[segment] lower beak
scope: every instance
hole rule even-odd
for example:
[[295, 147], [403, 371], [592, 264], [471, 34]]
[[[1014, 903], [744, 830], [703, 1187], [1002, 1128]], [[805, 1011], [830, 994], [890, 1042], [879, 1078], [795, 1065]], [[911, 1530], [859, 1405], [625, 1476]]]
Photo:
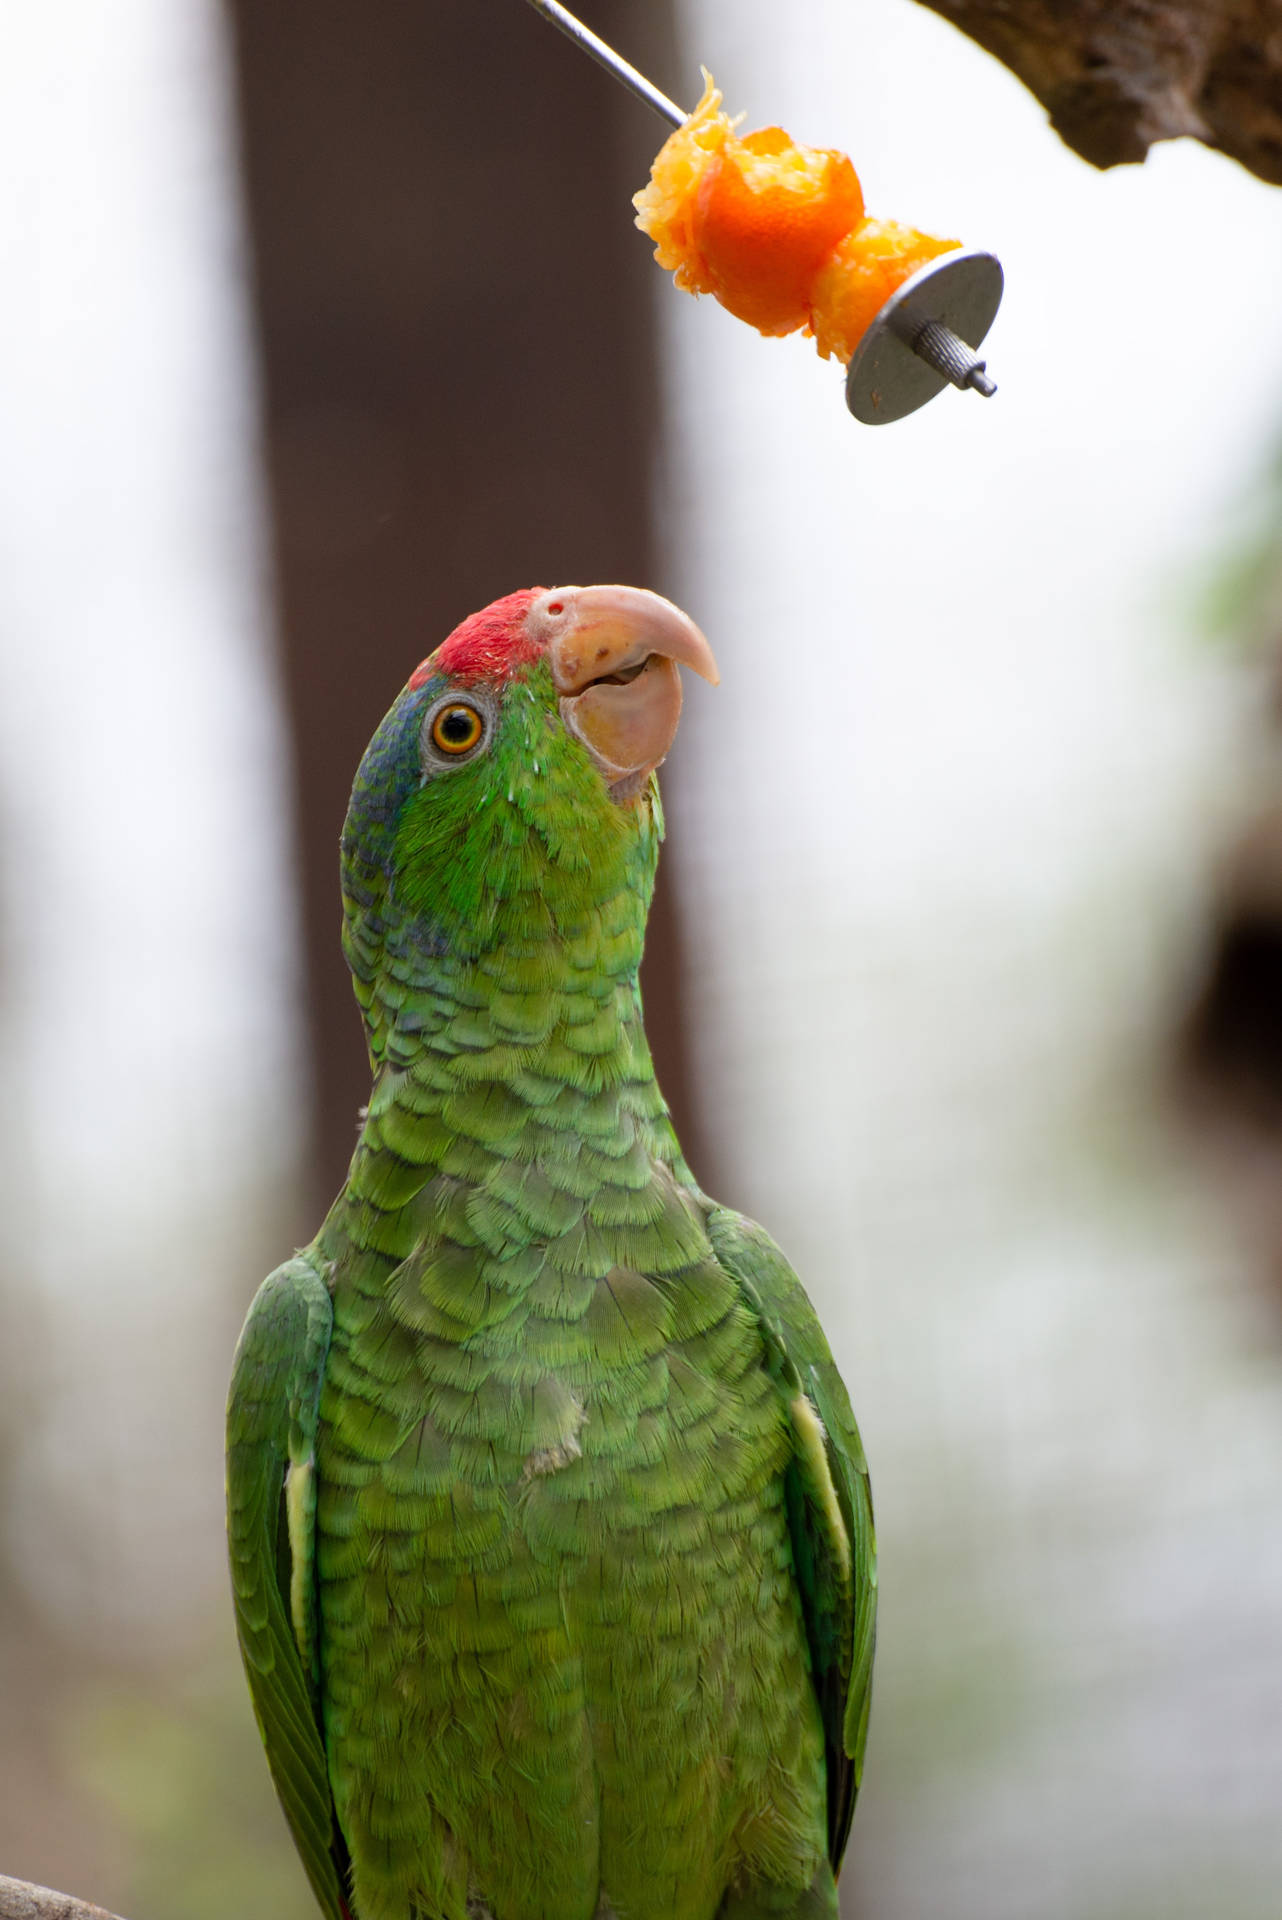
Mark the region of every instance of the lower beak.
[[564, 724], [587, 748], [616, 799], [634, 798], [671, 748], [682, 708], [681, 664], [715, 684], [719, 677], [710, 646], [694, 622], [665, 598], [643, 589], [611, 585], [554, 590], [542, 598], [542, 605], [556, 608], [555, 630], [549, 634], [548, 651]]

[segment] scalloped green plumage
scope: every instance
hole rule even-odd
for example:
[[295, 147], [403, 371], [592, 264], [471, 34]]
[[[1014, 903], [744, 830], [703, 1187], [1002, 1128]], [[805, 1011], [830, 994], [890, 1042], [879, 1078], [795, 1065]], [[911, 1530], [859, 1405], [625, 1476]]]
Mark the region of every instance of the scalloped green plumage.
[[583, 747], [562, 728], [547, 668], [537, 665], [489, 690], [496, 719], [487, 750], [456, 769], [424, 778], [417, 719], [452, 684], [438, 675], [400, 696], [361, 763], [343, 842], [344, 942], [368, 1034], [375, 1086], [347, 1182], [312, 1246], [264, 1283], [241, 1336], [229, 1407], [229, 1531], [241, 1647], [273, 1775], [318, 1900], [329, 1920], [380, 1920], [744, 1920], [836, 1916], [835, 1884], [861, 1768], [871, 1665], [876, 1570], [866, 1468], [846, 1394], [801, 1285], [762, 1230], [706, 1200], [687, 1169], [654, 1078], [641, 1021], [637, 971], [662, 825], [655, 786], [629, 806], [613, 803]]

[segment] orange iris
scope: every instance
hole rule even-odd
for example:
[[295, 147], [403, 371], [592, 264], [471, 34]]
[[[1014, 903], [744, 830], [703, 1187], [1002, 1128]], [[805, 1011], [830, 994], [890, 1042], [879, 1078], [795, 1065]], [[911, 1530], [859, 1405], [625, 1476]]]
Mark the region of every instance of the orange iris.
[[457, 755], [470, 751], [481, 738], [483, 727], [482, 717], [473, 706], [460, 702], [446, 705], [434, 717], [430, 731], [433, 744], [444, 753]]

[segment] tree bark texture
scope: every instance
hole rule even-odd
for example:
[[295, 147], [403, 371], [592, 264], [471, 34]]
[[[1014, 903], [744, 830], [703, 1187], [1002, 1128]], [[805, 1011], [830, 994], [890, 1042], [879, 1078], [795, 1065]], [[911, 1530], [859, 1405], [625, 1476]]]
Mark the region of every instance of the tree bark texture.
[[1010, 68], [1048, 109], [1053, 127], [1073, 150], [1099, 168], [1143, 160], [1153, 142], [1188, 135], [1230, 156], [1266, 182], [1282, 185], [1282, 0], [922, 0]]
[[0, 1875], [0, 1920], [119, 1920], [116, 1916], [97, 1906], [56, 1891]]

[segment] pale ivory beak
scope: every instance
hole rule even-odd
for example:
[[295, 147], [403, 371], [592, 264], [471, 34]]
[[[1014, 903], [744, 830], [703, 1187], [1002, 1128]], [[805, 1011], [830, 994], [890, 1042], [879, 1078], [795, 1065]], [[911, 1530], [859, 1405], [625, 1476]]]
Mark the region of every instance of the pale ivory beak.
[[711, 649], [700, 629], [677, 606], [649, 590], [618, 585], [554, 588], [539, 596], [526, 617], [527, 632], [546, 648], [565, 726], [587, 747], [616, 799], [633, 799], [670, 749], [682, 709], [682, 686], [678, 667], [683, 664], [714, 685], [720, 679]]

